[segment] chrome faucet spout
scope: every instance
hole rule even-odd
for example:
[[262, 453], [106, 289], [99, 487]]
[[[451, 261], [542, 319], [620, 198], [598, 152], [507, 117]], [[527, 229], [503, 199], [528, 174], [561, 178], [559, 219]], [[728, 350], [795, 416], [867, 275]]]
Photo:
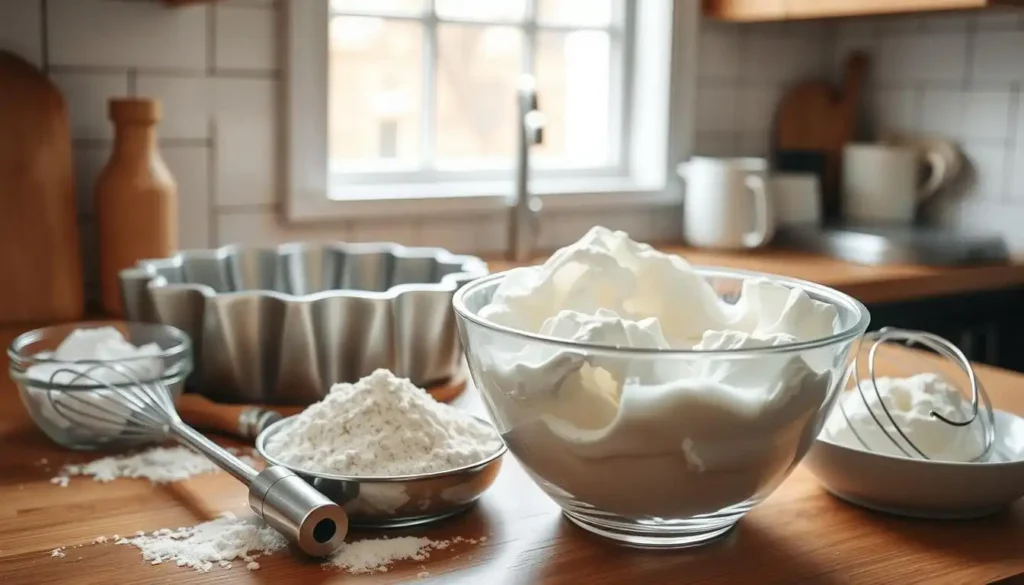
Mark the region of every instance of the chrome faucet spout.
[[539, 229], [540, 199], [530, 193], [529, 185], [530, 173], [530, 146], [542, 143], [544, 122], [543, 115], [540, 109], [534, 79], [529, 76], [524, 76], [521, 82], [518, 98], [518, 117], [517, 124], [519, 128], [517, 148], [515, 186], [514, 198], [511, 202], [509, 213], [508, 260], [520, 262], [527, 260], [532, 255]]

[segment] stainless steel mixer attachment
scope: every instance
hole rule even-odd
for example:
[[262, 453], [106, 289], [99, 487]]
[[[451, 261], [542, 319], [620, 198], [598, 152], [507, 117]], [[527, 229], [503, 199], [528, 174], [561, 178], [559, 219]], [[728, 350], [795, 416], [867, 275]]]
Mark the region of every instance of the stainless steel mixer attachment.
[[[856, 356], [850, 366], [847, 378], [852, 380], [868, 413], [890, 442], [907, 457], [932, 460], [900, 427], [883, 399], [877, 383], [876, 366], [878, 351], [885, 343], [902, 342], [908, 346], [917, 345], [928, 348], [953, 363], [967, 375], [971, 396], [971, 412], [967, 420], [952, 420], [938, 412], [930, 411], [930, 416], [948, 425], [966, 429], [978, 421], [981, 427], [983, 450], [970, 461], [980, 461], [987, 458], [995, 441], [995, 420], [991, 401], [977, 377], [969, 360], [962, 351], [951, 342], [940, 336], [922, 331], [893, 328], [884, 328], [865, 334], [861, 344], [870, 344], [867, 353], [867, 384], [863, 383], [860, 374], [860, 355]], [[840, 400], [839, 407], [851, 431], [865, 449], [872, 450], [858, 431]], [[870, 391], [874, 392], [885, 420], [881, 419], [870, 405], [868, 395]]]
[[172, 438], [204, 455], [249, 488], [249, 506], [271, 526], [311, 556], [326, 556], [341, 547], [348, 530], [348, 521], [344, 510], [288, 469], [274, 465], [260, 472], [181, 421], [168, 389], [160, 380], [143, 380], [139, 372], [123, 363], [98, 363], [74, 368], [59, 368], [50, 375], [50, 388], [64, 388], [49, 390], [47, 397], [54, 411], [68, 422], [97, 435], [157, 441]]

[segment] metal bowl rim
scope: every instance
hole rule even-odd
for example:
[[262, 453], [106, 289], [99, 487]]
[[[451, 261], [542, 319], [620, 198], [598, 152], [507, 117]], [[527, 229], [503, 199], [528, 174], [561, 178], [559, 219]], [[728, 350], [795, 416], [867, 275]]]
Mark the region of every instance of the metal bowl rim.
[[483, 423], [493, 430], [501, 444], [499, 449], [481, 461], [450, 470], [422, 474], [387, 476], [351, 476], [314, 472], [283, 462], [267, 454], [265, 444], [269, 438], [278, 432], [287, 424], [292, 424], [296, 415], [283, 418], [266, 427], [257, 437], [255, 441], [255, 448], [258, 454], [269, 463], [283, 467], [301, 475], [315, 478], [335, 481], [365, 483], [406, 483], [447, 477], [461, 474], [478, 472], [499, 460], [509, 449], [494, 425], [478, 416], [469, 414], [475, 419]]
[[[119, 280], [142, 278], [150, 279], [146, 286], [148, 290], [163, 289], [170, 291], [196, 291], [207, 297], [222, 299], [255, 296], [261, 296], [287, 302], [308, 303], [330, 298], [355, 298], [392, 301], [409, 292], [454, 292], [461, 284], [488, 274], [489, 270], [486, 262], [477, 256], [456, 254], [444, 248], [407, 246], [390, 242], [346, 242], [336, 241], [323, 243], [307, 242], [289, 242], [274, 246], [249, 246], [234, 244], [213, 248], [183, 250], [169, 257], [140, 260], [137, 265], [119, 271]], [[282, 255], [292, 251], [312, 248], [337, 249], [349, 254], [388, 254], [395, 258], [431, 258], [440, 263], [458, 265], [460, 271], [446, 275], [437, 281], [395, 285], [384, 291], [373, 291], [358, 289], [335, 289], [299, 295], [268, 289], [263, 289], [219, 292], [209, 285], [198, 283], [171, 283], [156, 272], [158, 266], [180, 266], [188, 257], [198, 257], [220, 259], [246, 251], [263, 251]]]

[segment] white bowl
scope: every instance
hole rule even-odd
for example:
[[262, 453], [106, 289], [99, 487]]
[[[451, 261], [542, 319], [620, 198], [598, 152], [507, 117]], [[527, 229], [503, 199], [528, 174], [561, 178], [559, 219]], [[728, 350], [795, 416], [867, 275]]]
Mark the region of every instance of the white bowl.
[[844, 446], [818, 436], [804, 462], [828, 492], [841, 499], [860, 506], [895, 515], [933, 519], [957, 519], [974, 518], [994, 513], [1012, 504], [1024, 495], [1024, 418], [1005, 412], [994, 410], [996, 438], [992, 454], [986, 462], [972, 463], [947, 462], [891, 456]]

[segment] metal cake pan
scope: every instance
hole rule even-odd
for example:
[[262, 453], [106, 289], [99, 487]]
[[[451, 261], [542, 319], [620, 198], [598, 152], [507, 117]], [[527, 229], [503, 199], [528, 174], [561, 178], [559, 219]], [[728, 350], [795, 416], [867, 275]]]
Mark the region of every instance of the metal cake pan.
[[354, 381], [378, 368], [387, 368], [423, 387], [446, 381], [460, 373], [462, 352], [451, 302], [458, 287], [487, 273], [487, 266], [480, 258], [452, 254], [440, 248], [410, 248], [395, 244], [339, 243], [290, 243], [271, 248], [235, 246], [182, 252], [170, 258], [144, 260], [119, 274], [126, 318], [172, 325], [188, 333], [194, 343], [195, 369], [187, 387], [217, 401], [303, 405], [320, 400], [334, 383]]

